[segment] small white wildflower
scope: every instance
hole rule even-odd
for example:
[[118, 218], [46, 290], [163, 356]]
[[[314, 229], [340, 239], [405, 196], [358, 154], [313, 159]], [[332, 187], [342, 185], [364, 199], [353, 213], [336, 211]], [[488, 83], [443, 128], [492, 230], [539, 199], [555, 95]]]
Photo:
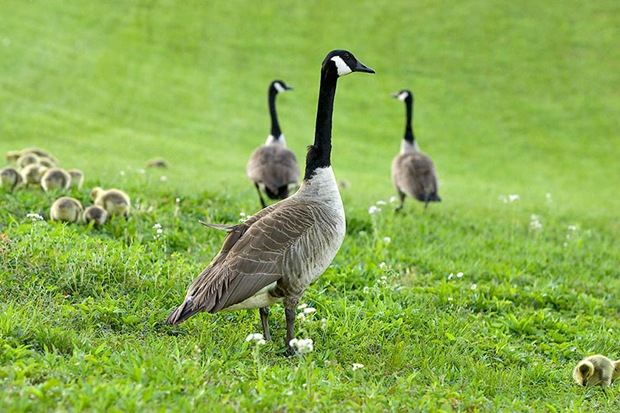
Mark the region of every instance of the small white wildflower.
[[156, 230], [157, 235], [158, 234], [162, 234], [163, 233], [163, 229], [160, 228]]
[[246, 215], [246, 213], [242, 211], [242, 212], [239, 213], [240, 218], [241, 217], [245, 217]]
[[384, 243], [389, 244], [391, 242], [391, 238], [386, 236], [386, 237], [383, 238]]
[[472, 284], [471, 287], [472, 290], [475, 290], [477, 288], [477, 284]]
[[374, 205], [373, 205], [369, 207], [368, 212], [371, 215], [381, 211], [381, 208], [378, 207]]
[[513, 202], [519, 199], [520, 198], [519, 195], [515, 194], [509, 194], [508, 197], [509, 202]]
[[454, 274], [452, 273], [450, 273], [447, 278], [449, 279], [447, 280], [451, 280], [453, 278]]
[[181, 199], [182, 198], [177, 197], [175, 200], [176, 203], [180, 203]]
[[542, 228], [542, 224], [539, 219], [537, 215], [533, 214], [531, 216], [530, 227], [531, 229], [536, 230], [540, 229]]
[[568, 245], [567, 241], [566, 243], [565, 241], [563, 244], [563, 247], [567, 247]]
[[508, 202], [508, 198], [504, 195], [500, 195], [499, 194], [498, 199], [504, 203], [507, 203]]
[[397, 202], [397, 198], [394, 196], [392, 196], [389, 201], [390, 203], [394, 203]]
[[568, 230], [572, 231], [576, 231], [577, 227], [574, 225], [570, 225], [566, 228], [568, 228]]
[[463, 272], [459, 272], [455, 275], [459, 278], [463, 277], [464, 273], [463, 275]]
[[367, 286], [366, 285], [363, 289], [363, 293], [366, 294], [370, 293], [369, 292], [369, 287]]
[[316, 309], [312, 307], [306, 307], [308, 308], [304, 308], [303, 311], [304, 314], [310, 314], [316, 312]]
[[386, 267], [386, 263], [385, 262], [381, 262], [379, 265], [379, 269], [380, 268], [382, 269]]
[[308, 305], [309, 304], [303, 303], [301, 305], [300, 303], [297, 307], [297, 309], [301, 310], [305, 309]]
[[453, 301], [453, 297], [448, 297], [447, 300], [449, 301]]
[[302, 312], [302, 313], [297, 314], [296, 318], [301, 320], [305, 320], [306, 316], [305, 318], [305, 313]]
[[168, 177], [164, 175], [160, 176], [160, 181], [162, 182], [166, 182], [168, 179]]
[[321, 321], [322, 324], [326, 324], [327, 321], [326, 318], [322, 318]]
[[380, 200], [376, 202], [376, 205], [386, 205], [386, 202], [382, 200]]
[[290, 340], [289, 345], [292, 347], [296, 348], [301, 354], [305, 354], [313, 351], [313, 340], [309, 338], [307, 339], [299, 339], [293, 338], [295, 339]]
[[136, 172], [139, 174], [145, 174], [146, 170], [145, 172], [145, 169], [138, 169]]
[[125, 171], [123, 170], [122, 170], [119, 172], [121, 176], [124, 176], [125, 175]]
[[364, 366], [363, 364], [359, 363], [353, 363], [352, 368], [353, 371], [355, 371], [363, 368]]
[[152, 228], [155, 229], [161, 229], [162, 227], [160, 223], [155, 223], [157, 224], [154, 224]]
[[44, 220], [44, 218], [40, 215], [37, 213], [30, 213], [26, 215], [28, 216], [27, 217], [32, 219], [33, 223], [34, 222], [41, 220]]
[[246, 338], [246, 342], [254, 341], [258, 344], [260, 345], [265, 343], [265, 341], [262, 334], [260, 333], [251, 333], [253, 334], [249, 334]]

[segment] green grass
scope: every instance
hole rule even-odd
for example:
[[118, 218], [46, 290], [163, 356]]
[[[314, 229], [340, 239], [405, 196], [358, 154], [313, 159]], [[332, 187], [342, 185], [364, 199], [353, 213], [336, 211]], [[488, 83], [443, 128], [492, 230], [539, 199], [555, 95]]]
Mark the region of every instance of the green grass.
[[[99, 229], [31, 220], [29, 212], [47, 217], [54, 196], [32, 188], [0, 193], [0, 411], [369, 411], [548, 412], [617, 411], [617, 384], [608, 393], [576, 387], [570, 371], [582, 356], [599, 352], [618, 359], [620, 270], [619, 166], [620, 52], [618, 48], [620, 8], [614, 1], [436, 2], [381, 1], [285, 3], [166, 1], [3, 1], [0, 10], [0, 153], [36, 144], [53, 152], [66, 167], [79, 167], [87, 173], [84, 188], [73, 194], [87, 204], [90, 189], [97, 185], [126, 189], [136, 206], [129, 221], [116, 220]], [[256, 312], [201, 314], [174, 328], [162, 322], [184, 295], [188, 284], [218, 251], [225, 234], [202, 227], [197, 221], [234, 222], [259, 207], [254, 189], [243, 174], [249, 154], [269, 133], [265, 91], [270, 81], [280, 77], [296, 89], [277, 98], [281, 124], [289, 145], [301, 159], [312, 140], [320, 62], [332, 48], [348, 48], [377, 75], [353, 75], [340, 80], [335, 112], [333, 165], [338, 178], [351, 184], [342, 193], [348, 220], [347, 238], [331, 267], [302, 297], [316, 312], [297, 322], [297, 337], [314, 339], [314, 351], [306, 355], [283, 358], [284, 314], [280, 305], [271, 311], [273, 342], [257, 348], [244, 339], [261, 328]], [[409, 87], [416, 95], [415, 129], [421, 148], [433, 158], [440, 174], [442, 203], [427, 208], [408, 200], [403, 215], [392, 214], [389, 166], [403, 133], [403, 105], [388, 94]], [[148, 159], [161, 155], [171, 163], [170, 170], [141, 170]], [[381, 199], [389, 203], [372, 216], [367, 208]], [[518, 193], [519, 201], [503, 203], [500, 197]], [[158, 222], [165, 230], [160, 238], [153, 227]]]

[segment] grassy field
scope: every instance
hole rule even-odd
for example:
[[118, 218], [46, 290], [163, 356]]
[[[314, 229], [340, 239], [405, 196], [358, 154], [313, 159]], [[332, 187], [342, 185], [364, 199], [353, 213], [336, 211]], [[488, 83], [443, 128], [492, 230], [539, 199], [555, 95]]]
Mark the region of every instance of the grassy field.
[[[80, 167], [86, 174], [85, 188], [72, 194], [88, 204], [89, 190], [96, 185], [122, 188], [132, 196], [134, 207], [130, 220], [116, 220], [99, 229], [41, 221], [26, 215], [34, 212], [48, 219], [50, 202], [58, 196], [31, 187], [11, 193], [0, 187], [0, 411], [368, 411], [547, 412], [618, 411], [617, 385], [606, 392], [578, 387], [571, 379], [572, 368], [584, 355], [599, 353], [620, 359], [620, 234], [620, 140], [620, 48], [620, 5], [613, 1], [436, 2], [382, 1], [308, 2], [296, 6], [280, 0], [263, 4], [239, 0], [216, 2], [145, 0], [100, 2], [3, 0], [0, 4], [0, 152], [40, 145], [54, 153], [65, 167]], [[320, 62], [329, 50], [345, 47], [378, 73], [373, 76], [354, 75], [340, 80], [334, 117], [334, 171], [349, 186], [341, 192], [347, 214], [347, 238], [329, 270], [304, 294], [303, 303], [317, 311], [299, 317], [296, 336], [314, 340], [313, 352], [289, 358], [282, 356], [285, 319], [281, 305], [271, 311], [273, 342], [258, 347], [245, 339], [261, 329], [257, 311], [199, 315], [174, 328], [162, 322], [183, 297], [189, 283], [219, 250], [224, 234], [202, 227], [197, 221], [234, 222], [259, 208], [256, 192], [243, 173], [250, 152], [265, 140], [269, 130], [266, 93], [270, 80], [281, 78], [296, 89], [277, 98], [280, 122], [288, 143], [301, 160], [313, 137]], [[403, 134], [404, 108], [388, 95], [405, 87], [416, 94], [415, 129], [421, 148], [433, 158], [440, 174], [442, 203], [424, 208], [408, 199], [402, 214], [394, 215], [389, 167]], [[147, 159], [162, 155], [172, 166], [166, 170], [143, 169]], [[372, 204], [382, 209], [369, 215]]]

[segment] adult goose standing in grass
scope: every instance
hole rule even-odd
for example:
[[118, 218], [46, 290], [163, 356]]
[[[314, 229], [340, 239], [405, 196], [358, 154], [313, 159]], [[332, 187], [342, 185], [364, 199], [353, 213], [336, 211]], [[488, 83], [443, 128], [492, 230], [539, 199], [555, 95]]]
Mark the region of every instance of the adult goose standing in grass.
[[322, 64], [314, 144], [308, 149], [304, 179], [298, 191], [290, 197], [264, 208], [241, 224], [228, 226], [224, 225], [205, 224], [211, 227], [225, 230], [229, 232], [220, 251], [213, 260], [191, 284], [183, 303], [173, 311], [166, 321], [170, 324], [178, 324], [202, 310], [213, 314], [222, 310], [259, 309], [264, 335], [269, 341], [268, 307], [277, 302], [284, 302], [286, 325], [286, 345], [288, 354], [295, 353], [290, 343], [294, 336], [294, 324], [296, 307], [305, 289], [326, 270], [341, 246], [345, 233], [345, 214], [337, 183], [331, 167], [332, 116], [337, 82], [338, 78], [355, 71], [373, 73], [375, 72], [361, 63], [349, 51], [335, 50], [327, 55]]
[[252, 153], [246, 167], [246, 174], [256, 187], [262, 208], [267, 207], [261, 192], [262, 189], [270, 199], [279, 200], [287, 198], [289, 193], [289, 185], [297, 184], [300, 177], [300, 169], [295, 154], [286, 147], [286, 142], [278, 121], [275, 104], [276, 97], [279, 93], [293, 89], [280, 80], [275, 80], [270, 85], [268, 91], [268, 102], [271, 119], [271, 132], [264, 145], [260, 146]]
[[405, 197], [408, 195], [415, 198], [420, 201], [424, 202], [426, 208], [429, 202], [437, 202], [442, 201], [438, 195], [438, 180], [434, 165], [430, 157], [420, 152], [412, 127], [413, 109], [413, 103], [414, 97], [411, 91], [404, 89], [391, 96], [404, 102], [406, 106], [406, 120], [405, 133], [401, 144], [400, 153], [393, 159], [392, 166], [392, 178], [400, 199], [400, 203], [396, 210], [402, 209]]

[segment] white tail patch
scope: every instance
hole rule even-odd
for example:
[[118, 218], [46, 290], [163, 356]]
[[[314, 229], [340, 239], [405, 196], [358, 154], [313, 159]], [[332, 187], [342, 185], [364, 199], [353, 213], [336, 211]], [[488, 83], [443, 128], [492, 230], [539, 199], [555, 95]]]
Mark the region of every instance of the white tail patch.
[[338, 76], [343, 76], [352, 73], [352, 70], [346, 62], [339, 56], [333, 56], [331, 59], [335, 64], [337, 68]]
[[286, 147], [286, 143], [285, 136], [282, 134], [277, 138], [272, 135], [269, 135], [265, 143], [267, 145], [274, 144], [278, 144], [283, 146]]

